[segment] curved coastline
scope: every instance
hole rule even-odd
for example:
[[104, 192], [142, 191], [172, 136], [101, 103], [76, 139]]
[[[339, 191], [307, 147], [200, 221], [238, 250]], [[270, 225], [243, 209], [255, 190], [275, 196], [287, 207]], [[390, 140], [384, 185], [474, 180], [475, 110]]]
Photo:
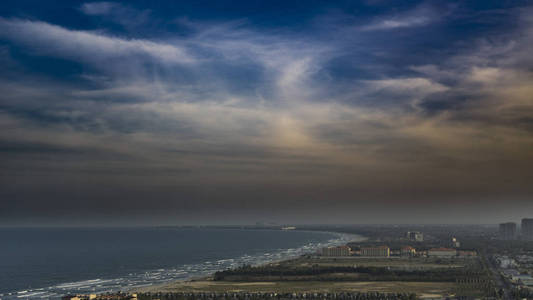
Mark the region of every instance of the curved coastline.
[[[307, 252], [272, 260], [259, 262], [251, 265], [264, 265], [283, 261], [293, 259], [305, 254], [309, 254], [315, 252], [319, 249], [324, 247], [344, 245], [349, 242], [356, 241], [363, 241], [368, 238], [358, 234], [337, 232], [333, 231], [321, 230], [294, 229], [293, 231], [315, 233], [322, 233], [329, 234], [339, 237], [336, 239], [331, 239], [324, 243], [317, 243], [315, 247], [313, 247], [312, 251]], [[138, 286], [125, 291], [131, 293], [138, 292], [142, 293], [147, 292], [159, 292], [171, 286], [185, 282], [189, 282], [205, 280], [209, 280], [215, 272], [220, 271], [225, 269], [216, 269], [209, 273], [202, 276], [192, 276], [188, 278], [174, 280], [164, 283], [149, 285], [140, 287]], [[244, 229], [247, 230], [277, 230], [275, 229]], [[300, 247], [301, 248], [305, 247], [305, 245]]]
[[[1, 299], [32, 299], [37, 298], [60, 299], [62, 295], [69, 293], [82, 294], [94, 294], [113, 293], [118, 291], [129, 292], [136, 292], [148, 289], [152, 290], [179, 282], [190, 281], [208, 277], [218, 271], [236, 267], [244, 264], [257, 265], [267, 264], [290, 259], [314, 252], [323, 247], [345, 244], [350, 241], [366, 239], [362, 235], [355, 234], [316, 230], [294, 229], [293, 231], [317, 234], [329, 234], [329, 238], [319, 241], [312, 241], [297, 247], [272, 249], [262, 253], [256, 253], [251, 255], [245, 254], [238, 257], [206, 261], [195, 264], [186, 264], [164, 269], [149, 270], [135, 274], [128, 274], [122, 277], [112, 278], [94, 278], [87, 280], [60, 283], [53, 286], [16, 291], [11, 293], [0, 295]], [[261, 230], [280, 231], [280, 229], [264, 229], [242, 228], [239, 230]]]

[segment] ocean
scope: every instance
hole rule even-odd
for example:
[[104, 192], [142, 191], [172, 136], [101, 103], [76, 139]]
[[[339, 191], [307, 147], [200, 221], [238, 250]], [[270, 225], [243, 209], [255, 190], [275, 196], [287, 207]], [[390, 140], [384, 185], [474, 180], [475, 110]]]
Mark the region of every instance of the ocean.
[[319, 248], [331, 245], [345, 244], [349, 240], [357, 239], [357, 236], [333, 233], [290, 230], [275, 230], [180, 228], [45, 228], [38, 229], [18, 228], [0, 229], [0, 299], [56, 299], [65, 294], [74, 293], [96, 293], [118, 291], [123, 291], [136, 287], [159, 284], [171, 281], [207, 275], [216, 271], [247, 264], [259, 264], [288, 258], [314, 252]]

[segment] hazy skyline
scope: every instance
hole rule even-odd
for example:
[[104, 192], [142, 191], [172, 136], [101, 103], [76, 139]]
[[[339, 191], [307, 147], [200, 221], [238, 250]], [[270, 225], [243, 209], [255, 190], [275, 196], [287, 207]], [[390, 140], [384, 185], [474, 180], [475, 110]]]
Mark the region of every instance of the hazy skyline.
[[202, 1], [54, 2], [18, 0], [0, 2], [0, 224], [225, 224], [265, 222], [294, 223], [493, 223], [533, 216], [533, 5], [528, 1], [389, 1], [385, 0], [347, 1]]

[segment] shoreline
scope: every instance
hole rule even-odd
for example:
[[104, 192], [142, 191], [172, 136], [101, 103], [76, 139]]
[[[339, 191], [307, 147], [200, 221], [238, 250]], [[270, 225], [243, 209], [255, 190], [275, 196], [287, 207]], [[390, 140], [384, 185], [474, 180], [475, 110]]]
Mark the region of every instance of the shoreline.
[[[38, 288], [22, 289], [0, 293], [2, 299], [29, 299], [36, 293], [55, 299], [60, 299], [63, 295], [72, 294], [96, 294], [100, 295], [110, 293], [139, 291], [149, 289], [157, 289], [180, 282], [190, 282], [206, 280], [210, 280], [216, 272], [238, 267], [245, 264], [255, 266], [276, 263], [300, 257], [301, 255], [313, 253], [322, 247], [343, 244], [353, 240], [364, 240], [362, 235], [329, 231], [291, 229], [286, 231], [293, 231], [300, 233], [309, 233], [316, 234], [318, 238], [314, 241], [305, 242], [292, 248], [288, 248], [280, 244], [279, 248], [266, 249], [251, 255], [246, 254], [231, 258], [216, 260], [206, 259], [200, 263], [169, 266], [163, 269], [148, 269], [132, 275], [141, 279], [136, 284], [126, 277], [97, 277], [75, 281], [67, 281], [48, 286]], [[240, 230], [249, 231], [266, 230], [275, 232], [282, 231], [281, 228], [258, 229], [252, 228], [217, 228], [221, 230]], [[108, 284], [110, 289], [105, 289]], [[104, 286], [99, 285], [104, 282]], [[178, 273], [173, 274], [176, 270]], [[246, 248], [244, 244], [242, 248]]]
[[[164, 283], [140, 287], [133, 287], [125, 291], [129, 293], [155, 293], [160, 292], [173, 285], [200, 282], [213, 281], [213, 277], [215, 273], [223, 270], [221, 269], [214, 271], [208, 275], [174, 280]], [[368, 239], [368, 238], [358, 234], [340, 232], [328, 231], [311, 230], [301, 229], [303, 230], [294, 229], [290, 231], [317, 233], [324, 233], [336, 235], [340, 238], [338, 245], [354, 241], [363, 241]], [[271, 261], [254, 264], [254, 266], [258, 266], [278, 263], [298, 258], [304, 255], [313, 254], [311, 253], [305, 253], [303, 254], [297, 255], [280, 259], [276, 259]], [[262, 230], [271, 230], [276, 231], [276, 229], [259, 229]], [[326, 243], [331, 246], [338, 243]], [[258, 229], [242, 229], [245, 230], [260, 230]], [[340, 237], [350, 237], [347, 239], [343, 239]]]

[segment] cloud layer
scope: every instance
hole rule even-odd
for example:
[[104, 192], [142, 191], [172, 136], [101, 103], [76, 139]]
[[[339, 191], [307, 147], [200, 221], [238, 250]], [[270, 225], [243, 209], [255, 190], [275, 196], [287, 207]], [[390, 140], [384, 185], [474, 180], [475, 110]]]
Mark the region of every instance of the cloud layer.
[[[331, 215], [342, 212], [342, 222], [381, 211], [378, 206], [402, 207], [426, 215], [437, 214], [435, 207], [474, 207], [481, 203], [499, 210], [506, 202], [523, 203], [533, 191], [530, 183], [533, 178], [533, 87], [532, 83], [533, 10], [525, 6], [508, 10], [517, 21], [510, 27], [505, 18], [495, 12], [496, 24], [482, 30], [470, 23], [486, 19], [459, 5], [434, 6], [423, 2], [398, 11], [369, 16], [365, 25], [327, 10], [306, 25], [306, 29], [256, 26], [253, 19], [195, 21], [185, 18], [165, 19], [152, 9], [128, 7], [112, 2], [82, 3], [74, 9], [90, 18], [102, 18], [124, 27], [71, 28], [48, 21], [8, 16], [0, 17], [0, 89], [2, 93], [0, 104], [0, 135], [2, 202], [0, 206], [3, 216], [45, 216], [70, 215], [81, 208], [87, 215], [105, 217], [130, 213], [167, 216], [204, 221], [212, 214], [230, 214], [238, 220], [261, 218], [287, 220], [300, 213], [303, 219], [322, 210], [325, 202]], [[449, 40], [448, 48], [425, 46], [440, 29], [424, 33], [436, 21], [449, 26], [445, 35], [467, 22], [478, 31]], [[136, 15], [141, 21], [167, 28], [167, 32], [136, 37], [128, 18]], [[407, 212], [386, 218], [403, 222], [413, 216]], [[389, 39], [420, 37], [419, 42], [394, 43]], [[448, 220], [463, 220], [467, 214]], [[334, 221], [326, 215], [319, 220]]]

